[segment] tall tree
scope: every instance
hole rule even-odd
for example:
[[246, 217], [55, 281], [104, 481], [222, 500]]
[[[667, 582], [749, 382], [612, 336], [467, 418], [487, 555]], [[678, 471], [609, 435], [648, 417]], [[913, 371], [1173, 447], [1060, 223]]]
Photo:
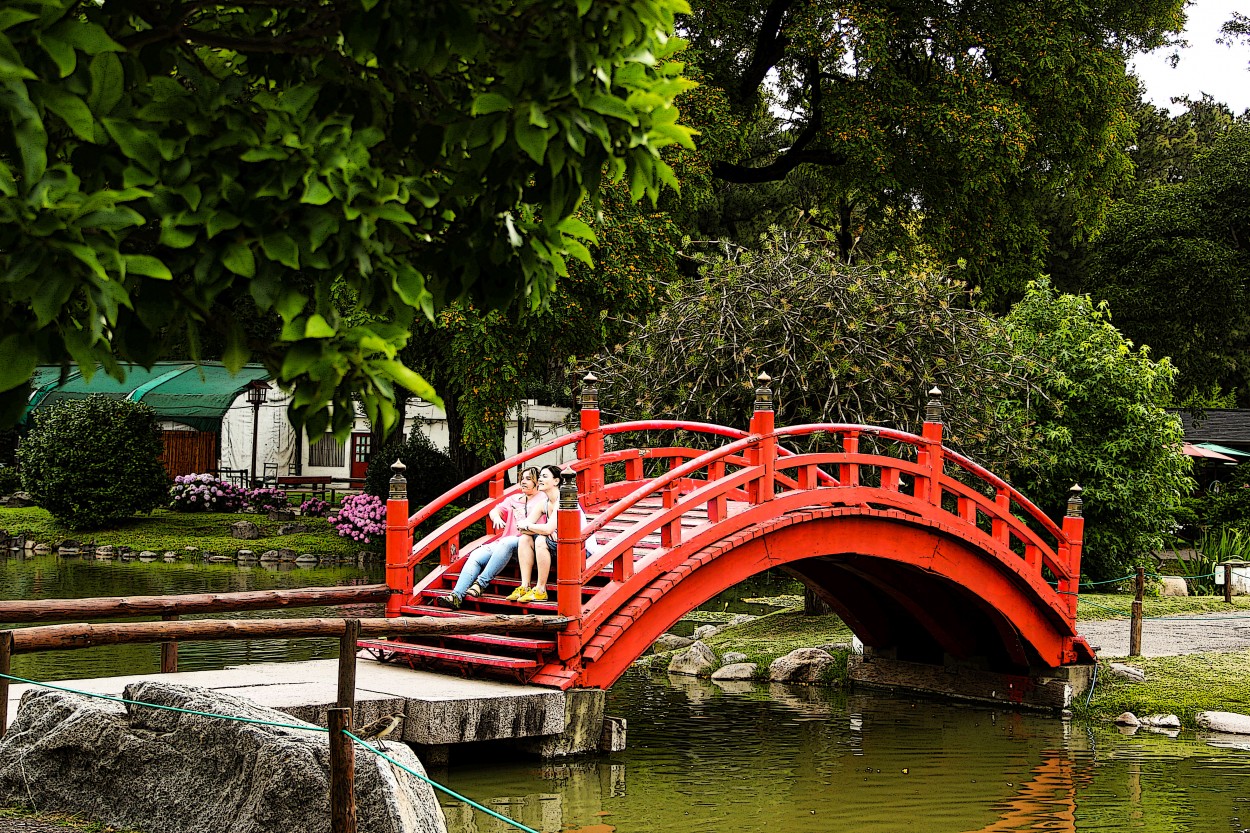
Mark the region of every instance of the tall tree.
[[[374, 421], [393, 422], [395, 383], [436, 398], [427, 384], [396, 358], [418, 313], [431, 316], [457, 298], [487, 309], [542, 306], [594, 233], [573, 214], [603, 181], [624, 181], [635, 200], [676, 182], [659, 149], [691, 141], [671, 101], [690, 85], [670, 58], [683, 44], [669, 36], [684, 0], [328, 0], [242, 4], [228, 0], [7, 0], [0, 9], [0, 121], [12, 127], [0, 131], [0, 424], [17, 420], [36, 363], [76, 363], [88, 374], [99, 363], [116, 376], [124, 359], [150, 364], [160, 353], [163, 333], [185, 332], [194, 351], [204, 331], [221, 331], [229, 366], [257, 357], [294, 396], [290, 416], [313, 432], [350, 430], [355, 391]], [[249, 338], [228, 311], [241, 303], [281, 318], [278, 338]], [[347, 283], [360, 310], [338, 309], [333, 282]]]
[[1037, 207], [1062, 196], [1076, 230], [1094, 230], [1115, 188], [1130, 172], [1126, 151], [1134, 87], [1124, 68], [1128, 53], [1157, 45], [1182, 26], [1182, 0], [1158, 0], [1129, 4], [1108, 0], [995, 0], [834, 2], [830, 0], [773, 0], [763, 6], [743, 0], [701, 0], [686, 27], [700, 70], [740, 114], [756, 113], [763, 102], [782, 120], [766, 146], [752, 148], [750, 155], [720, 158], [711, 171], [726, 182], [772, 183], [812, 165], [825, 169], [833, 195], [857, 195], [870, 216], [911, 217], [940, 258], [967, 258], [966, 281], [985, 289], [987, 303], [1020, 287], [1044, 255], [1045, 239]]

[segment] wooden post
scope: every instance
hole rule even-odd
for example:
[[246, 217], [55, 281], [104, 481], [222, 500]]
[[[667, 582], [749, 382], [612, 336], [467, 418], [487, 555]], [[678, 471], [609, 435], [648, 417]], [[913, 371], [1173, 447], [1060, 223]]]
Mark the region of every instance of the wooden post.
[[1135, 598], [1132, 604], [1130, 639], [1129, 656], [1141, 656], [1142, 628], [1142, 609], [1144, 597], [1144, 567], [1136, 567]]
[[408, 564], [412, 548], [412, 536], [409, 524], [409, 512], [406, 481], [404, 474], [406, 467], [399, 459], [390, 467], [394, 473], [390, 481], [386, 512], [387, 526], [385, 550], [386, 556], [386, 581], [394, 593], [387, 600], [386, 616], [398, 617], [402, 606], [408, 603], [413, 587], [413, 576]]
[[1224, 573], [1224, 599], [1226, 604], [1233, 604], [1233, 592], [1232, 569], [1231, 565], [1226, 561], [1222, 566]]
[[[0, 632], [0, 674], [7, 675], [11, 673], [11, 661], [13, 641], [13, 632], [8, 630]], [[0, 738], [7, 732], [8, 709], [10, 686], [10, 680], [6, 677], [0, 677]]]
[[340, 641], [336, 706], [341, 709], [354, 710], [354, 696], [356, 685], [356, 673], [357, 643], [361, 629], [360, 619], [348, 619], [344, 621], [345, 629]]
[[354, 797], [354, 753], [353, 742], [343, 731], [352, 729], [352, 709], [338, 707], [329, 709], [328, 720], [330, 752], [330, 791], [331, 833], [357, 833]]
[[[177, 673], [178, 667], [178, 645], [177, 641], [169, 641], [161, 643], [160, 656], [160, 673]], [[162, 621], [177, 621], [179, 617], [173, 613], [166, 613], [161, 615]]]

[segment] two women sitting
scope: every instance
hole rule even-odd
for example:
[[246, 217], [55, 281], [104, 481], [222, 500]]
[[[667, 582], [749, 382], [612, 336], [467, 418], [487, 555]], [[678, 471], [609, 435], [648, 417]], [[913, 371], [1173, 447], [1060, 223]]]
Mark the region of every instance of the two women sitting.
[[[522, 603], [548, 601], [546, 585], [549, 578], [559, 502], [560, 467], [546, 464], [541, 469], [527, 468], [521, 473], [520, 493], [505, 498], [490, 510], [489, 517], [501, 534], [492, 542], [479, 547], [469, 555], [452, 592], [443, 598], [444, 604], [458, 610], [466, 596], [478, 597], [490, 583], [508, 564], [515, 554], [519, 560], [521, 584], [508, 596], [508, 600]], [[585, 542], [588, 555], [598, 555], [604, 548], [591, 537]], [[581, 526], [587, 525], [587, 518], [579, 507]], [[531, 586], [530, 578], [537, 566], [537, 582]]]

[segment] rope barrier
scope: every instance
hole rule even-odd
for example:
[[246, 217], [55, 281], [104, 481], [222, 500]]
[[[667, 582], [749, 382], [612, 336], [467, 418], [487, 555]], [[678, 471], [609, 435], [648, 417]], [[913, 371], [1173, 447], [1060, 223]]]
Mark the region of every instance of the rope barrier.
[[[290, 724], [231, 715], [200, 711], [134, 700], [108, 695], [85, 691], [20, 677], [0, 672], [0, 677], [11, 681], [119, 703], [143, 706], [170, 711], [257, 725], [294, 729], [312, 732], [329, 733], [329, 728], [308, 725]], [[520, 823], [500, 814], [440, 784], [397, 761], [371, 746], [348, 730], [343, 733], [371, 752], [435, 788], [469, 805], [513, 826], [526, 833], [540, 833]]]
[[540, 833], [525, 825], [509, 818], [454, 791], [411, 769], [372, 746], [351, 732], [344, 730], [344, 734], [369, 751], [437, 789], [495, 818], [513, 826], [525, 833]]

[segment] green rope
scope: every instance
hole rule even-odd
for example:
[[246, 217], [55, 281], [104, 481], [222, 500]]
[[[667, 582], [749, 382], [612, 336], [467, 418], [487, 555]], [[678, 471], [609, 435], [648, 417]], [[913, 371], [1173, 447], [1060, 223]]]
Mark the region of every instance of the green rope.
[[342, 730], [348, 737], [374, 754], [439, 790], [493, 817], [528, 833], [540, 833], [525, 825], [509, 818], [462, 795], [434, 781], [423, 774], [415, 771], [375, 748], [349, 731]]
[[327, 728], [314, 726], [282, 723], [194, 710], [133, 700], [102, 694], [83, 691], [6, 674], [0, 673], [0, 677], [16, 682], [44, 687], [78, 695], [121, 703], [143, 706], [194, 715], [223, 719], [252, 724], [317, 732], [328, 732]]

